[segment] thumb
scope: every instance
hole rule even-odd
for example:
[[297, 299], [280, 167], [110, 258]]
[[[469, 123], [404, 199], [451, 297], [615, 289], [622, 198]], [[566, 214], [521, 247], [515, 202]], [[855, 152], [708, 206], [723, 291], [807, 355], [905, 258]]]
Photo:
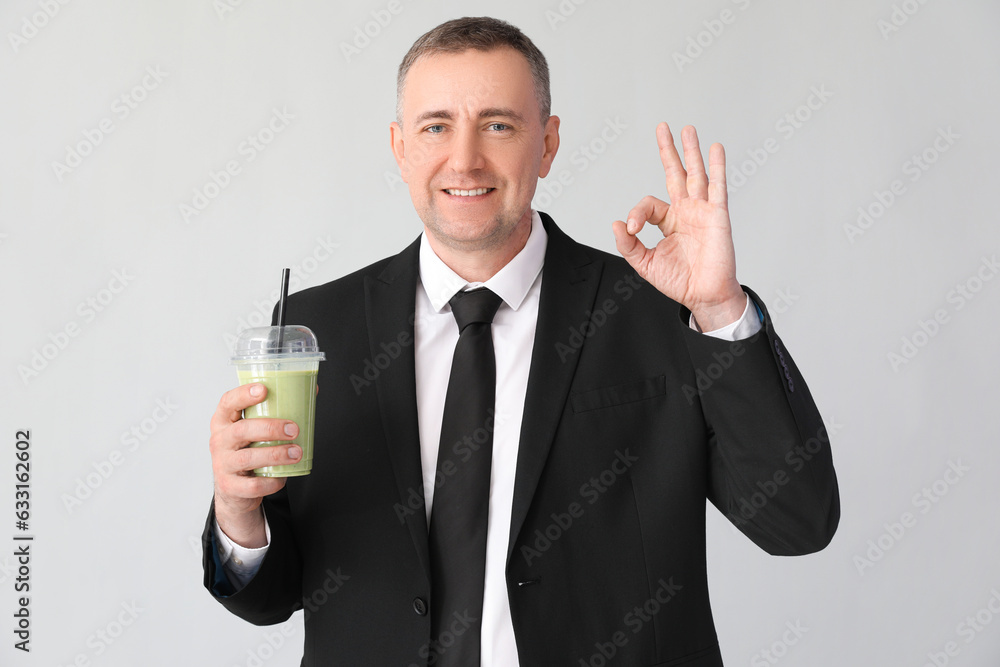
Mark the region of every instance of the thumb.
[[618, 251], [635, 270], [642, 276], [643, 272], [644, 259], [649, 251], [637, 237], [628, 233], [626, 225], [623, 221], [615, 221], [612, 225], [616, 243], [616, 247]]

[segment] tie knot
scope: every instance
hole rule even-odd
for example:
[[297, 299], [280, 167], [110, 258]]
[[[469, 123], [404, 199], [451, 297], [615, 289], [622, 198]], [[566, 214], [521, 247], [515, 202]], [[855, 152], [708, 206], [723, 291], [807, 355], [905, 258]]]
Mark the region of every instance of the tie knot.
[[468, 325], [474, 323], [491, 323], [502, 301], [500, 297], [487, 288], [484, 287], [469, 291], [460, 291], [453, 296], [449, 303], [457, 321], [460, 333]]

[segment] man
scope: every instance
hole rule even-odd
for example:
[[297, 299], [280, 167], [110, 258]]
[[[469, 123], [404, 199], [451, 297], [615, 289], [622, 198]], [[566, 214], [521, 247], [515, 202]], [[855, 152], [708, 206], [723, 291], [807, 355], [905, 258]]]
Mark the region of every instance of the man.
[[[298, 460], [299, 447], [247, 448], [250, 441], [295, 440], [296, 425], [277, 419], [241, 420], [241, 410], [264, 399], [262, 386], [242, 386], [223, 395], [211, 424], [215, 496], [204, 534], [206, 585], [227, 609], [256, 624], [276, 623], [305, 608], [304, 665], [650, 665], [721, 666], [707, 592], [704, 515], [706, 496], [758, 545], [773, 554], [804, 554], [824, 548], [840, 520], [838, 492], [825, 430], [805, 384], [759, 301], [737, 283], [721, 144], [711, 146], [707, 174], [694, 128], [683, 130], [684, 168], [666, 123], [656, 129], [671, 204], [648, 196], [612, 227], [622, 259], [575, 243], [547, 216], [529, 208], [538, 177], [546, 177], [559, 146], [559, 118], [550, 115], [547, 65], [530, 40], [509, 24], [484, 18], [449, 21], [418, 39], [400, 66], [397, 119], [391, 126], [391, 146], [425, 232], [403, 252], [329, 284], [291, 296], [287, 320], [313, 328], [328, 356], [320, 371], [316, 426], [316, 466], [310, 476], [288, 480], [251, 477], [248, 470]], [[458, 307], [483, 285], [499, 297], [480, 326], [490, 343], [487, 419], [452, 436], [449, 403], [483, 387], [455, 388], [465, 331]], [[480, 491], [489, 513], [479, 557], [447, 560], [476, 541], [448, 515]], [[466, 569], [479, 573], [468, 609], [451, 603]], [[458, 492], [466, 460], [482, 462], [486, 450], [486, 478]], [[648, 222], [658, 225], [665, 237], [651, 250], [634, 236]], [[381, 353], [377, 378], [362, 372]]]

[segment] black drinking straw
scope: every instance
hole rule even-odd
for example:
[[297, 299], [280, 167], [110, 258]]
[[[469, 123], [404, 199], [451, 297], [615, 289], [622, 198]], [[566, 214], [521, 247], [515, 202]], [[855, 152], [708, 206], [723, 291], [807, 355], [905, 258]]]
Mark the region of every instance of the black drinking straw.
[[279, 349], [283, 347], [283, 329], [285, 325], [285, 309], [288, 291], [289, 277], [290, 272], [289, 268], [284, 268], [282, 272], [282, 282], [281, 286], [277, 320], [278, 332], [278, 345]]

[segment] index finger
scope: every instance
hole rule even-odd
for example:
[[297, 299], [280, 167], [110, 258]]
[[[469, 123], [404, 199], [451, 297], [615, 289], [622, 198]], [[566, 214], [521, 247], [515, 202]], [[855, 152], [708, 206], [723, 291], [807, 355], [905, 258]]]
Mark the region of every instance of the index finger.
[[242, 419], [242, 410], [263, 401], [267, 394], [267, 388], [261, 383], [245, 384], [226, 392], [221, 398], [210, 424], [211, 433]]
[[660, 155], [666, 178], [666, 186], [671, 202], [674, 203], [688, 196], [686, 182], [687, 174], [683, 166], [667, 122], [662, 122], [657, 127], [656, 132]]

